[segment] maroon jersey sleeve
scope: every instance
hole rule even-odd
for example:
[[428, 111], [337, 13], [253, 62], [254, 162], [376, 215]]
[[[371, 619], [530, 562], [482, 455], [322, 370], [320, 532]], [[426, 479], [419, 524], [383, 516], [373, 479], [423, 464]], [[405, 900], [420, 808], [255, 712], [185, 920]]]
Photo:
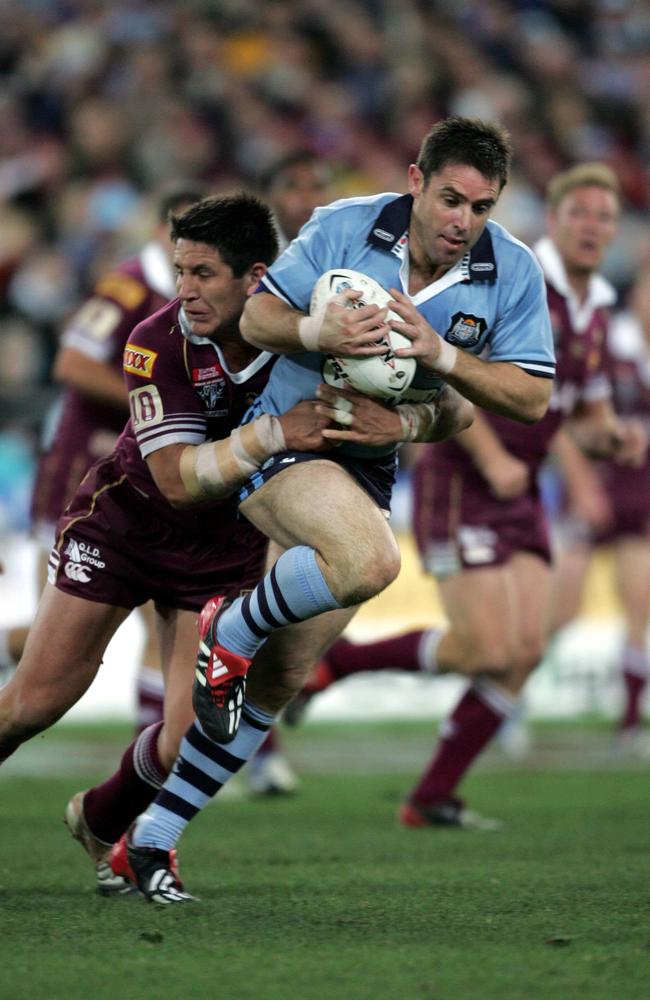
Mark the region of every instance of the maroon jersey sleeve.
[[205, 409], [195, 390], [188, 372], [187, 341], [182, 335], [176, 321], [178, 305], [174, 304], [161, 310], [134, 329], [124, 349], [123, 369], [129, 395], [133, 431], [143, 458], [162, 448], [174, 443], [199, 444], [206, 440], [207, 432]]

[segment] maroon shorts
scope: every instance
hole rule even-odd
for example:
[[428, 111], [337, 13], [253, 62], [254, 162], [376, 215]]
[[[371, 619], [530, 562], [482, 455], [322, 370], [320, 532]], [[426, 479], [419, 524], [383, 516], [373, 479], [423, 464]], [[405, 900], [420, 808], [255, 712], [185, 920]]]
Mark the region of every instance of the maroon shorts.
[[571, 515], [568, 509], [568, 502], [562, 482], [557, 523], [559, 537], [566, 543], [582, 543], [586, 545], [609, 545], [626, 538], [640, 538], [650, 540], [650, 472], [647, 468], [637, 469], [604, 462], [599, 468], [603, 485], [609, 501], [611, 516], [607, 524], [596, 532], [586, 523]]
[[159, 508], [160, 501], [154, 502], [133, 488], [125, 478], [117, 461], [112, 458], [101, 461], [91, 468], [65, 513], [58, 521], [56, 542], [50, 558], [49, 579], [61, 590], [77, 597], [126, 608], [138, 606], [151, 599], [164, 606], [198, 611], [212, 595], [224, 594], [232, 598], [258, 583], [263, 570], [267, 539], [228, 504], [195, 512], [169, 511], [168, 517]]
[[517, 552], [531, 552], [550, 563], [551, 555], [548, 529], [540, 498], [534, 489], [513, 501], [502, 501], [491, 496], [485, 481], [472, 467], [460, 468], [433, 462], [420, 462], [414, 473], [413, 508], [413, 531], [424, 568], [438, 579], [466, 570], [503, 565]]

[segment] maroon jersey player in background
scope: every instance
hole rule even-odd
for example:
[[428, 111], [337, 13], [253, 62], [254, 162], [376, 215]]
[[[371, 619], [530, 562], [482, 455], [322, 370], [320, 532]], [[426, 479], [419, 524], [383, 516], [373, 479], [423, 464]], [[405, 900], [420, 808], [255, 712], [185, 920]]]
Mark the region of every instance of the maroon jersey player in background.
[[[649, 757], [650, 753], [649, 733], [643, 728], [642, 701], [650, 672], [646, 642], [650, 601], [650, 456], [638, 468], [611, 461], [594, 463], [578, 454], [570, 442], [565, 442], [559, 456], [562, 473], [569, 488], [567, 494], [568, 508], [560, 520], [557, 559], [554, 570], [551, 607], [551, 628], [554, 632], [571, 621], [579, 612], [586, 576], [595, 546], [607, 544], [614, 548], [614, 585], [624, 617], [624, 631], [618, 667], [623, 687], [623, 700], [613, 747], [616, 752], [633, 756]], [[628, 296], [627, 308], [615, 313], [607, 336], [607, 358], [614, 403], [618, 412], [641, 420], [650, 432], [650, 261], [646, 259]]]

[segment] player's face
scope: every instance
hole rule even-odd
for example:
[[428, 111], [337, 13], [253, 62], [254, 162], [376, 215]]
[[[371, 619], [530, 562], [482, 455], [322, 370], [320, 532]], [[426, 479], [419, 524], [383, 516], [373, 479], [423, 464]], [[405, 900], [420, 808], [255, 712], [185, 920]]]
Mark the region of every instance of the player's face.
[[220, 333], [237, 330], [240, 317], [252, 282], [258, 280], [249, 271], [241, 278], [235, 278], [230, 266], [223, 261], [218, 251], [209, 245], [180, 238], [174, 248], [173, 261], [177, 292], [192, 331], [195, 335], [216, 339]]
[[269, 193], [269, 201], [284, 235], [290, 241], [297, 236], [300, 229], [310, 218], [315, 208], [327, 203], [329, 199], [325, 171], [317, 163], [305, 163], [293, 164], [279, 175]]
[[409, 234], [410, 255], [422, 269], [430, 269], [432, 279], [439, 276], [459, 261], [478, 242], [500, 193], [499, 179], [488, 179], [472, 166], [448, 164], [439, 172], [431, 175], [426, 185], [421, 170], [413, 163], [409, 169], [409, 190], [414, 199]]
[[564, 262], [568, 273], [590, 273], [600, 266], [609, 246], [616, 234], [619, 212], [618, 198], [614, 192], [594, 185], [588, 185], [575, 188], [566, 194], [555, 210], [550, 212], [548, 218], [548, 231]]

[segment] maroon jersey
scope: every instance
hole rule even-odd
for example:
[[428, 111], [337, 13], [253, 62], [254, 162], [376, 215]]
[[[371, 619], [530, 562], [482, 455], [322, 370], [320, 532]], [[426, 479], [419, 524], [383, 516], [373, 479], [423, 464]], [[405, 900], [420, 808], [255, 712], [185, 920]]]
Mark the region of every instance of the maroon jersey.
[[[604, 304], [613, 302], [614, 294], [609, 285], [597, 285], [591, 302], [581, 316], [567, 293], [565, 282], [554, 272], [558, 265], [557, 254], [549, 240], [542, 240], [535, 248], [545, 273], [548, 305], [554, 337], [556, 356], [556, 370], [551, 401], [544, 417], [534, 425], [527, 425], [493, 413], [484, 414], [508, 452], [529, 465], [533, 478], [548, 453], [550, 443], [564, 419], [574, 411], [580, 402], [609, 398], [610, 388], [605, 365], [605, 342], [609, 316]], [[434, 461], [453, 464], [472, 465], [471, 456], [453, 439], [436, 446]]]
[[[192, 336], [183, 319], [179, 300], [175, 300], [133, 331], [124, 349], [123, 368], [128, 389], [132, 416], [119, 439], [116, 449], [122, 469], [135, 487], [150, 497], [156, 508], [165, 518], [183, 516], [183, 512], [174, 511], [157, 490], [145, 460], [148, 455], [169, 444], [180, 443], [197, 445], [205, 441], [225, 438], [240, 422], [247, 410], [266, 384], [275, 357], [263, 351], [241, 372], [230, 372], [219, 347], [209, 339]], [[216, 506], [230, 509], [230, 501], [220, 501]], [[208, 507], [216, 508], [213, 500]]]
[[574, 301], [558, 254], [550, 240], [544, 239], [535, 248], [545, 273], [548, 305], [554, 334], [557, 366], [552, 398], [546, 415], [535, 425], [525, 425], [494, 413], [485, 413], [485, 417], [509, 453], [527, 464], [531, 472], [529, 492], [514, 500], [497, 500], [467, 451], [453, 439], [427, 448], [418, 464], [415, 475], [414, 529], [419, 548], [430, 570], [441, 575], [468, 567], [503, 563], [515, 551], [534, 551], [548, 559], [550, 555], [545, 521], [538, 493], [537, 472], [562, 421], [574, 411], [580, 402], [608, 398], [610, 391], [605, 362], [605, 342], [608, 318], [606, 307], [615, 299], [611, 286], [598, 276], [594, 276], [586, 304], [582, 307]]
[[[133, 328], [174, 296], [174, 282], [170, 264], [162, 247], [153, 241], [145, 247], [138, 257], [128, 260], [100, 279], [91, 296], [74, 315], [63, 333], [62, 345], [72, 347], [92, 359], [121, 371], [124, 345]], [[128, 411], [94, 400], [75, 387], [66, 387], [56, 408], [54, 419], [39, 465], [32, 497], [31, 517], [37, 532], [49, 533], [91, 464], [111, 451], [128, 415]]]
[[[607, 345], [607, 360], [613, 395], [614, 407], [620, 416], [641, 420], [650, 436], [650, 347], [646, 342], [640, 322], [632, 313], [624, 312], [614, 317], [609, 331]], [[612, 515], [611, 524], [599, 536], [599, 541], [612, 541], [625, 535], [650, 536], [650, 456], [646, 455], [645, 463], [640, 467], [627, 466], [611, 461], [598, 463], [597, 467], [610, 500]]]
[[193, 336], [183, 321], [179, 300], [173, 301], [134, 329], [124, 349], [123, 366], [133, 412], [111, 456], [93, 465], [57, 526], [57, 539], [50, 561], [50, 581], [74, 596], [130, 608], [151, 598], [166, 606], [198, 610], [215, 593], [234, 595], [258, 582], [267, 540], [239, 514], [231, 500], [216, 500], [184, 509], [173, 509], [154, 484], [145, 457], [171, 444], [194, 444], [228, 436], [265, 385], [275, 357], [262, 352], [242, 371], [231, 373], [218, 346], [208, 339]]

